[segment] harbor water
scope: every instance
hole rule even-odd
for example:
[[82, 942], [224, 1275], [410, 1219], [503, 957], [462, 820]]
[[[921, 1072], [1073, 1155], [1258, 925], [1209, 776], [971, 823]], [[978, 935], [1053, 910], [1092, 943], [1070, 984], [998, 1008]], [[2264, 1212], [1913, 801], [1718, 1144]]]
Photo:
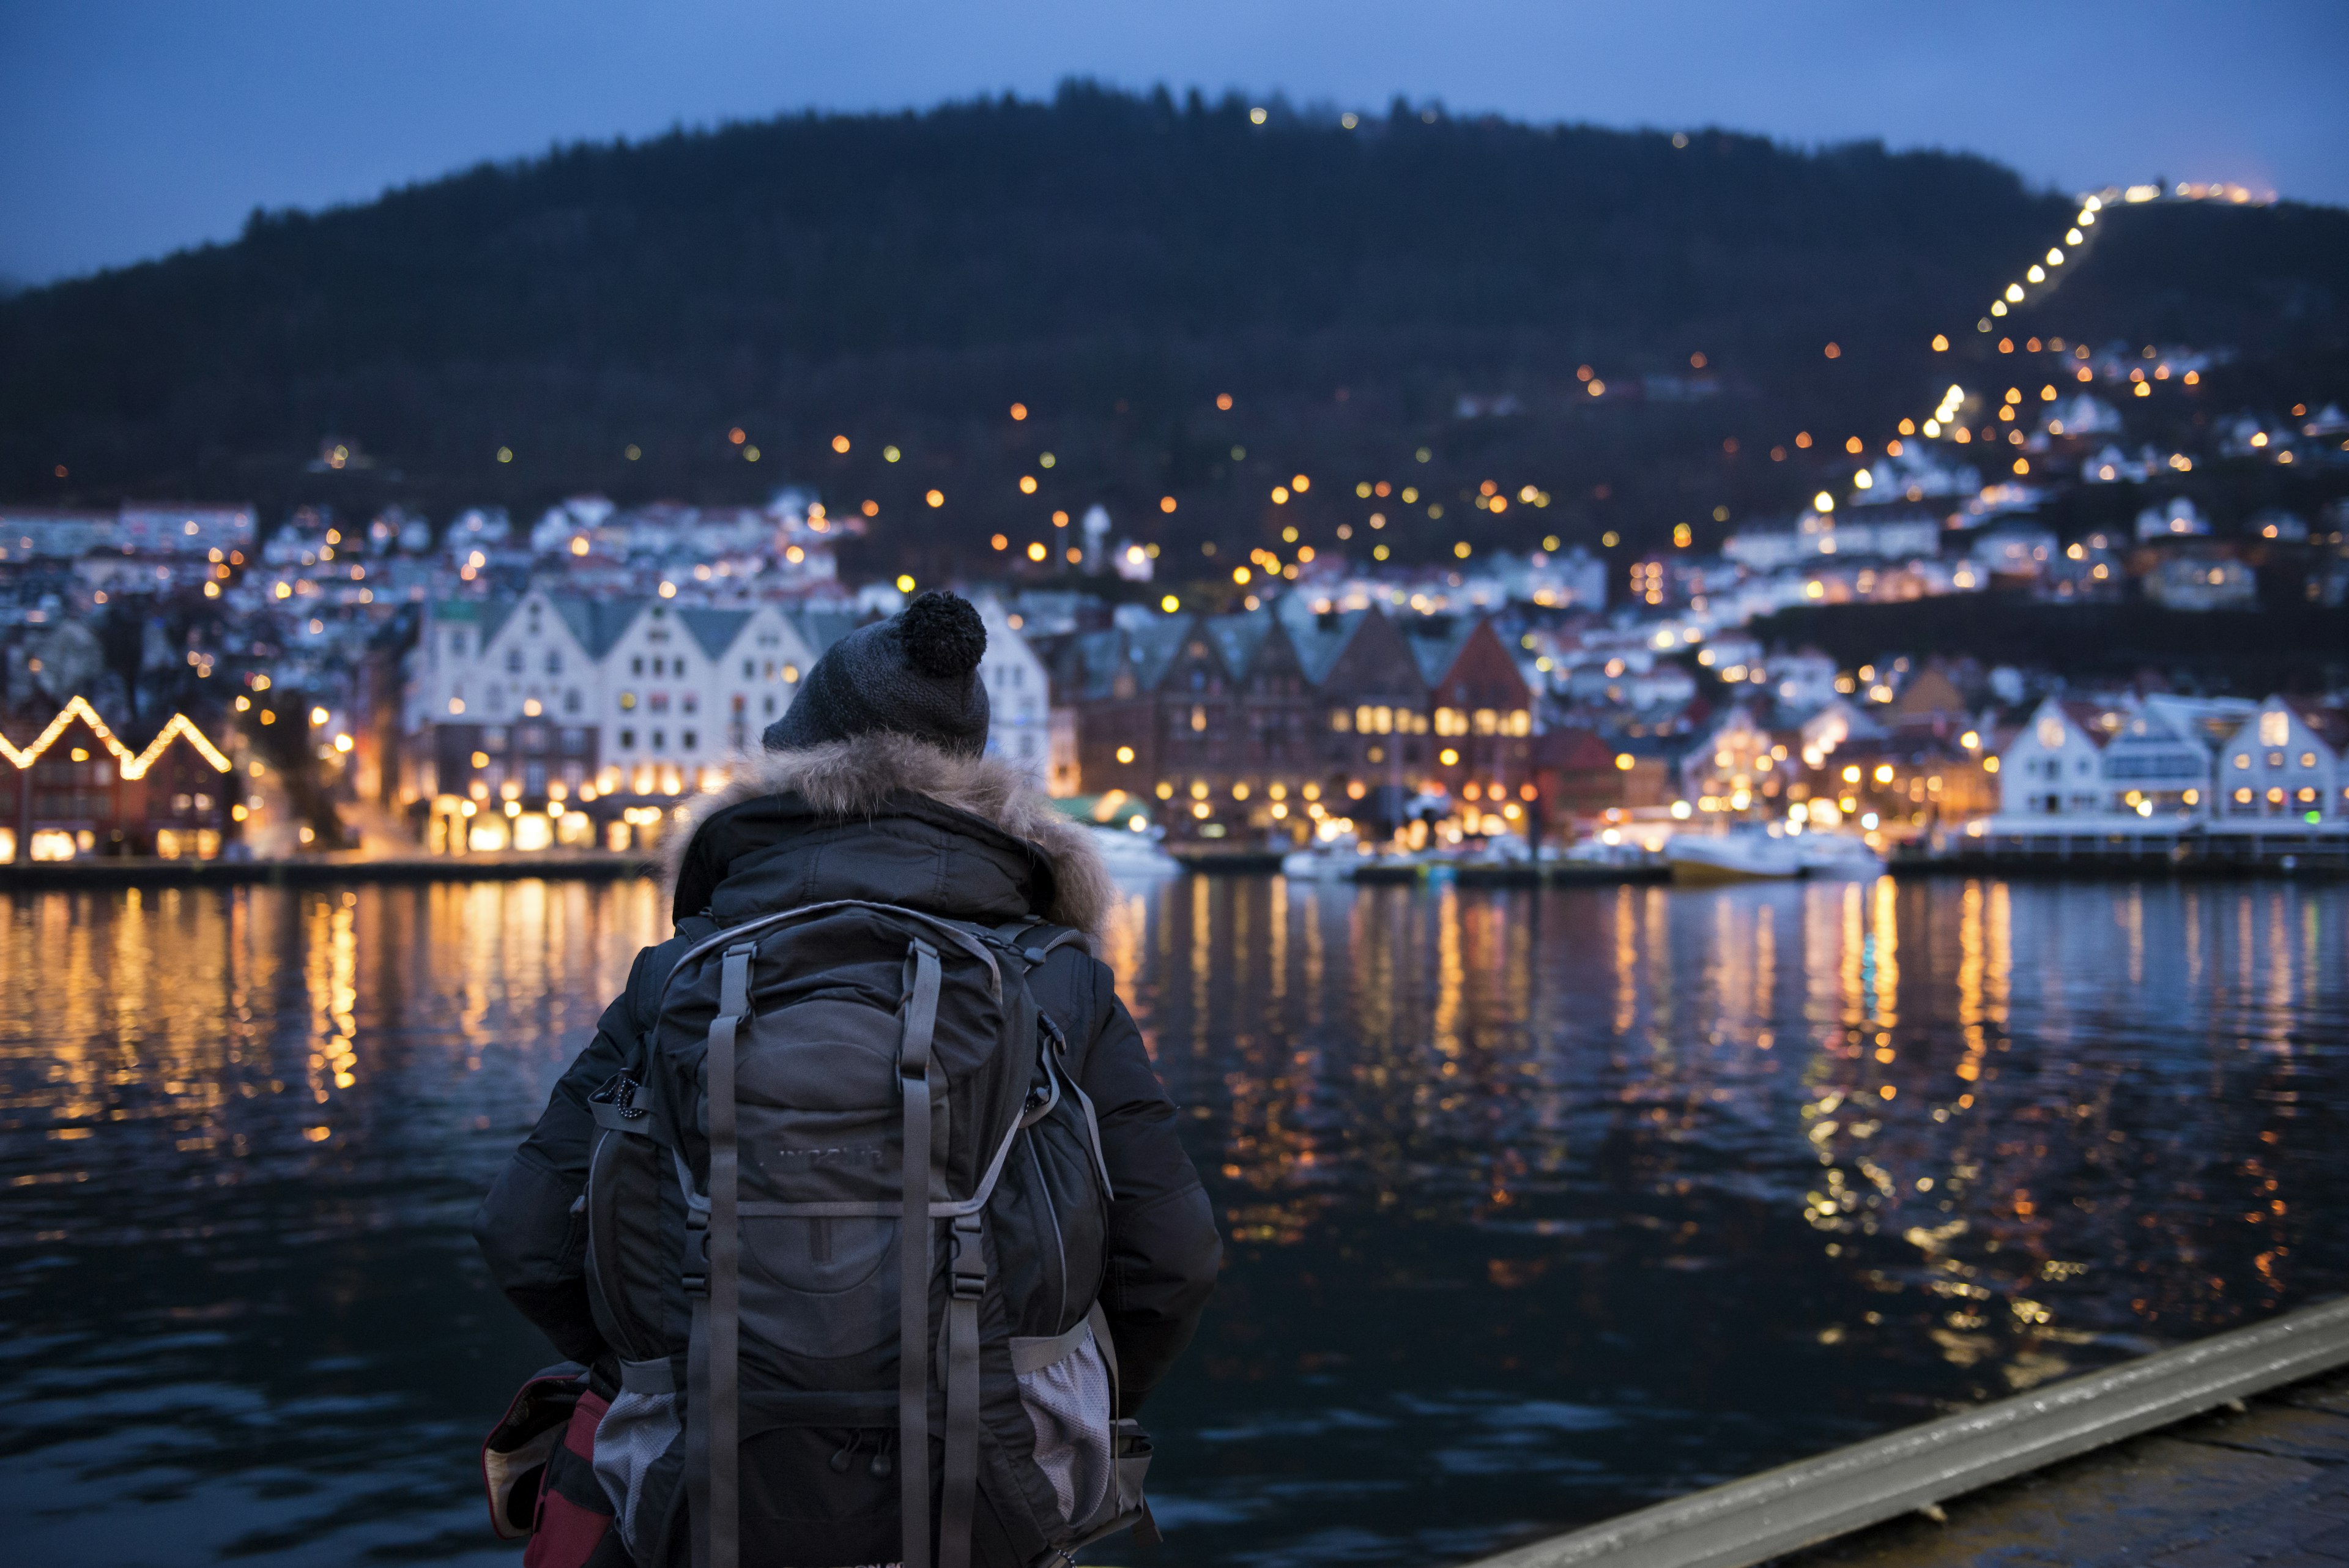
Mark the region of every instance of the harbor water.
[[[1174, 1097], [1227, 1238], [1223, 1282], [1188, 1359], [1143, 1414], [1160, 1442], [1151, 1485], [1165, 1543], [1102, 1548], [1114, 1563], [1430, 1563], [1462, 1558], [2349, 1290], [2349, 884], [1935, 879], [1490, 890], [1181, 876], [1130, 885], [1105, 945]], [[512, 883], [24, 892], [0, 898], [0, 1490], [13, 1561], [53, 1565], [518, 1561], [488, 1535], [476, 1449], [517, 1381], [554, 1356], [489, 1286], [467, 1231], [471, 1209], [666, 912], [650, 884]]]

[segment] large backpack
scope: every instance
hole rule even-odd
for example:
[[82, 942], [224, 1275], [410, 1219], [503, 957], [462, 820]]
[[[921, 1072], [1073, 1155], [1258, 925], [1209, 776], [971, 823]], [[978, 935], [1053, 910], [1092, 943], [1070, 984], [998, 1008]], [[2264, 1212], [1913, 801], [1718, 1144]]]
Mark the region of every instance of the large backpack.
[[634, 1562], [655, 1568], [688, 1544], [694, 1568], [813, 1568], [898, 1563], [911, 1568], [967, 1568], [977, 1532], [988, 1559], [1036, 1563], [1145, 1519], [1141, 1489], [1150, 1445], [1134, 1421], [1118, 1418], [1114, 1350], [1101, 1308], [1110, 1188], [1094, 1114], [1066, 1059], [1068, 1038], [1031, 997], [1027, 976], [1076, 933], [1035, 924], [993, 929], [885, 905], [847, 899], [799, 908], [726, 928], [689, 947], [667, 972], [635, 1064], [593, 1096], [597, 1129], [585, 1204], [587, 1282], [598, 1327], [619, 1358], [618, 1388], [595, 1433], [595, 1467]]

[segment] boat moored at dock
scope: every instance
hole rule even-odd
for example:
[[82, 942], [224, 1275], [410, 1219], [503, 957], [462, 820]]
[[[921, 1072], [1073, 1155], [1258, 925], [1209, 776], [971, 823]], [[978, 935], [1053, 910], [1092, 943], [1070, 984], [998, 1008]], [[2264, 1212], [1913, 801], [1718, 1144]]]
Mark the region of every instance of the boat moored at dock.
[[1758, 830], [1701, 835], [1675, 834], [1662, 850], [1674, 882], [1688, 885], [1706, 885], [1737, 881], [1793, 879], [1804, 875], [1804, 867], [1795, 841]]
[[1096, 826], [1090, 831], [1112, 876], [1123, 879], [1167, 875], [1182, 869], [1181, 863], [1163, 847], [1163, 829], [1150, 828], [1139, 831], [1125, 827]]
[[1769, 829], [1742, 828], [1717, 834], [1675, 834], [1662, 848], [1674, 882], [1700, 886], [1747, 880], [1782, 880], [1806, 877], [1868, 877], [1883, 872], [1885, 860], [1864, 837], [1831, 832], [1787, 833], [1774, 825]]

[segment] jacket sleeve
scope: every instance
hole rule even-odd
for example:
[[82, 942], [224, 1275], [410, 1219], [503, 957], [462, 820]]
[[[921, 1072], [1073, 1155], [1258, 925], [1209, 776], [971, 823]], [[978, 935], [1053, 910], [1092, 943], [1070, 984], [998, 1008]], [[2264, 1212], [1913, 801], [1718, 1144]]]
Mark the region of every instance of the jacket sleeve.
[[1193, 1337], [1221, 1265], [1221, 1244], [1208, 1197], [1176, 1133], [1176, 1113], [1148, 1057], [1139, 1030], [1116, 992], [1110, 970], [1093, 961], [1092, 1037], [1080, 1084], [1095, 1106], [1112, 1190], [1108, 1241], [1108, 1278], [1102, 1301], [1118, 1355], [1122, 1415], [1133, 1415]]
[[605, 1348], [593, 1321], [584, 1275], [585, 1221], [581, 1209], [595, 1132], [588, 1097], [631, 1060], [637, 1033], [632, 1005], [650, 949], [639, 956], [626, 989], [604, 1012], [594, 1039], [564, 1072], [531, 1135], [512, 1155], [475, 1212], [472, 1230], [493, 1278], [511, 1302], [566, 1358], [590, 1364]]

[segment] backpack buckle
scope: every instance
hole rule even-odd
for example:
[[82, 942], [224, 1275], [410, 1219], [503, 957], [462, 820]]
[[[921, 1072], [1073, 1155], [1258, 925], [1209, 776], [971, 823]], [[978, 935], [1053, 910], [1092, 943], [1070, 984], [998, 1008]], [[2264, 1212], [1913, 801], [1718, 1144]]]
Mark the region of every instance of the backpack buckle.
[[982, 1293], [987, 1276], [980, 1236], [980, 1222], [977, 1215], [965, 1215], [956, 1219], [953, 1224], [953, 1249], [950, 1268], [952, 1293], [957, 1299], [976, 1300]]
[[690, 1295], [707, 1294], [707, 1274], [709, 1212], [705, 1204], [688, 1205], [685, 1219], [684, 1257], [687, 1264], [679, 1275], [683, 1288]]

